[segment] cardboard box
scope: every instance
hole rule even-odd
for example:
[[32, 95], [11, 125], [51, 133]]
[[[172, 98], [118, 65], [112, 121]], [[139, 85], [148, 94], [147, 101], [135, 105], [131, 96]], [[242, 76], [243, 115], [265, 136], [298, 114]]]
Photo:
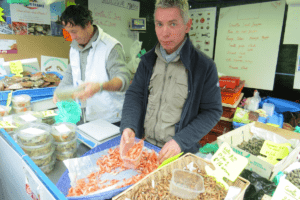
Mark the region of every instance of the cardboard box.
[[265, 161], [260, 159], [253, 155], [237, 147], [237, 145], [241, 144], [243, 141], [247, 141], [251, 139], [253, 135], [251, 131], [251, 127], [258, 129], [256, 130], [268, 131], [283, 137], [287, 139], [295, 139], [300, 140], [300, 134], [295, 132], [290, 131], [257, 122], [254, 122], [236, 129], [218, 137], [217, 142], [219, 146], [224, 142], [226, 142], [231, 145], [232, 149], [237, 153], [249, 159], [249, 165], [245, 168], [255, 172], [261, 176], [267, 179], [272, 181], [279, 171], [283, 171], [287, 167], [295, 161], [300, 151], [300, 144], [298, 144], [292, 152], [290, 152], [288, 156], [275, 165], [273, 165]]

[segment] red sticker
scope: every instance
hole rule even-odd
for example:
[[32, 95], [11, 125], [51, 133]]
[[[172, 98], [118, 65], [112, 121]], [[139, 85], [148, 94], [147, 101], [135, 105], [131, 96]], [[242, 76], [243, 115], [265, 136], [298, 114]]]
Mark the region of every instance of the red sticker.
[[204, 17], [203, 19], [202, 17], [200, 20], [201, 23], [204, 23], [205, 21]]

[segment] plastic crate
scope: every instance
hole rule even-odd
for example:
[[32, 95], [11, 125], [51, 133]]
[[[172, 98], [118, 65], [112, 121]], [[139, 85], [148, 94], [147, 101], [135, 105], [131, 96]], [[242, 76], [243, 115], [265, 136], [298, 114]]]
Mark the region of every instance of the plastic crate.
[[[12, 96], [18, 95], [25, 94], [29, 95], [32, 99], [31, 98], [31, 102], [44, 99], [46, 98], [47, 99], [50, 97], [48, 96], [53, 96], [54, 90], [58, 87], [48, 87], [44, 88], [29, 89], [23, 90], [17, 90], [12, 93]], [[11, 91], [1, 91], [0, 94], [0, 104], [5, 106], [8, 98], [8, 96]], [[60, 74], [56, 72], [47, 72], [47, 74], [50, 73], [56, 74], [62, 81], [63, 76]], [[0, 80], [4, 78], [5, 77], [0, 77]], [[10, 77], [14, 75], [8, 75]]]
[[239, 90], [235, 93], [233, 93], [229, 91], [227, 92], [223, 92], [221, 89], [222, 103], [230, 104], [232, 105], [238, 100], [242, 90], [244, 86], [244, 82], [245, 84], [244, 80], [242, 83], [241, 81], [239, 88], [238, 86]]
[[237, 108], [233, 108], [225, 107], [223, 105], [223, 110], [222, 117], [229, 118], [227, 119], [232, 119], [234, 116], [236, 109]]
[[231, 130], [232, 122], [224, 121], [225, 120], [221, 120], [213, 127], [214, 128], [210, 131], [216, 133], [217, 135], [221, 135], [230, 131]]

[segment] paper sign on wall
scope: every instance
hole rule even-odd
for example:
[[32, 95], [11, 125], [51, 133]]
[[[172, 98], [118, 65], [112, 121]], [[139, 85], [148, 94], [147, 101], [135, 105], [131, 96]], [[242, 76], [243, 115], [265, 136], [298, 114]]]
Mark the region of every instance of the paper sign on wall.
[[214, 176], [218, 182], [224, 185], [227, 190], [229, 188], [228, 184], [224, 181], [224, 177], [234, 182], [247, 165], [248, 163], [248, 159], [235, 153], [232, 149], [228, 143], [224, 142], [218, 150], [214, 155], [211, 160], [212, 164], [215, 166], [215, 170], [213, 170], [208, 166], [204, 167], [206, 171], [209, 176]]
[[41, 71], [44, 72], [57, 72], [62, 75], [64, 75], [65, 71], [67, 70], [68, 64], [68, 59], [64, 58], [53, 57], [47, 56], [41, 56]]

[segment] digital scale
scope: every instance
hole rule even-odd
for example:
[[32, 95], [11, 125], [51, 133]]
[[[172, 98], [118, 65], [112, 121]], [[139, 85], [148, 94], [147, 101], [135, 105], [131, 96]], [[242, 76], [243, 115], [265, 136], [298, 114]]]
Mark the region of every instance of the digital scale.
[[131, 18], [130, 25], [130, 30], [133, 31], [145, 31], [146, 29], [146, 18]]
[[104, 120], [100, 119], [93, 121], [77, 126], [78, 139], [87, 146], [91, 148], [93, 148], [99, 145], [100, 144], [112, 139], [113, 138], [120, 135], [120, 128]]

